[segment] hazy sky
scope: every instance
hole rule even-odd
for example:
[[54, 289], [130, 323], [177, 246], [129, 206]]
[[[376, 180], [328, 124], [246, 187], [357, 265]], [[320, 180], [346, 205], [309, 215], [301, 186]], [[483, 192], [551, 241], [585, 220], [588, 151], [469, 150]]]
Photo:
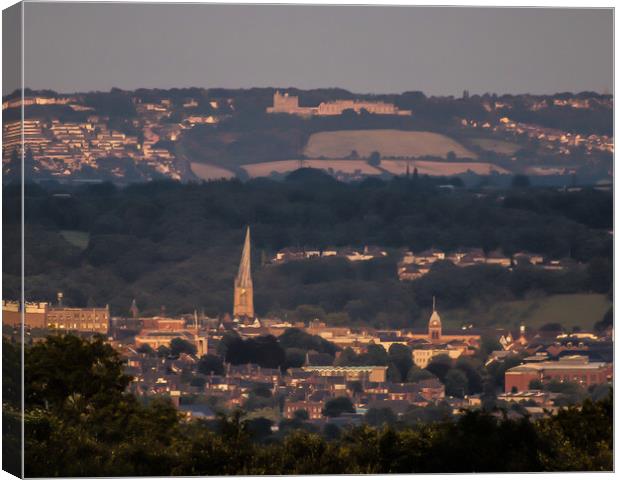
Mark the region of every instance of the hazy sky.
[[[465, 88], [472, 93], [546, 93], [589, 90], [612, 92], [613, 86], [613, 10], [517, 9], [401, 7], [185, 5], [27, 3], [25, 7], [25, 86], [38, 89], [47, 88], [65, 92], [145, 87], [242, 87], [261, 86], [313, 88], [338, 86], [357, 92], [383, 93], [421, 90], [428, 94], [461, 94]], [[4, 92], [13, 90], [16, 85], [5, 85]]]

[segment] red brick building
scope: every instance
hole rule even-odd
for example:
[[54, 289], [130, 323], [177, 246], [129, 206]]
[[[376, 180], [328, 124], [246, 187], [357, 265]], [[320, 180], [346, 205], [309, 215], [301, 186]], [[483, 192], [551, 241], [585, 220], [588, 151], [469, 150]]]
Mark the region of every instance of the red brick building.
[[553, 380], [561, 382], [571, 382], [578, 383], [586, 387], [592, 385], [603, 384], [611, 381], [613, 374], [613, 364], [601, 362], [589, 362], [588, 357], [575, 355], [564, 357], [557, 361], [547, 361], [523, 364], [512, 368], [505, 372], [505, 392], [515, 391], [520, 392], [529, 390], [530, 381], [536, 380], [547, 383]]

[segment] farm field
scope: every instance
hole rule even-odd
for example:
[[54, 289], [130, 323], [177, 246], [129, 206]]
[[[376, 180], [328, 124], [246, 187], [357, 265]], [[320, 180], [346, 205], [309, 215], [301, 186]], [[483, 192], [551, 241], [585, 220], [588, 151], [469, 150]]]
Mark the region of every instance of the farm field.
[[592, 329], [594, 324], [602, 319], [606, 312], [612, 305], [608, 297], [601, 294], [564, 294], [532, 299], [503, 302], [484, 308], [465, 310], [454, 310], [441, 312], [442, 322], [448, 326], [458, 328], [465, 321], [473, 321], [480, 326], [512, 327], [516, 329], [522, 322], [526, 327], [537, 328], [548, 323], [558, 323], [567, 329], [578, 326], [585, 330]]
[[221, 167], [210, 164], [205, 164], [201, 163], [191, 162], [191, 168], [195, 175], [200, 178], [204, 180], [213, 180], [225, 178], [227, 179], [235, 176], [235, 174], [229, 170], [225, 169]]
[[483, 149], [488, 151], [492, 151], [501, 154], [508, 155], [512, 155], [522, 147], [517, 144], [511, 142], [500, 140], [491, 139], [483, 138], [475, 138], [470, 140], [473, 144], [478, 146]]
[[404, 160], [382, 160], [380, 166], [387, 171], [396, 175], [402, 175], [406, 173], [408, 163], [412, 173], [414, 168], [418, 168], [418, 173], [422, 175], [439, 176], [460, 174], [469, 171], [482, 175], [487, 175], [493, 172], [504, 174], [510, 173], [507, 169], [487, 162], [452, 162], [430, 161], [414, 160], [410, 161]]
[[340, 131], [320, 132], [311, 135], [303, 152], [306, 157], [313, 158], [321, 157], [332, 158], [344, 158], [349, 156], [354, 149], [360, 157], [367, 157], [374, 151], [378, 151], [382, 157], [393, 157], [414, 158], [427, 156], [446, 157], [449, 152], [454, 152], [457, 157], [476, 159], [477, 155], [447, 136], [436, 133], [417, 131], [383, 130], [352, 130], [348, 131]]
[[[351, 173], [358, 172], [369, 175], [378, 175], [382, 173], [379, 169], [369, 165], [365, 160], [334, 160], [312, 159], [303, 160], [303, 166], [313, 168], [336, 172]], [[250, 164], [243, 165], [243, 169], [247, 172], [250, 177], [255, 177], [268, 176], [272, 173], [286, 173], [300, 168], [300, 160], [283, 160], [278, 161]]]

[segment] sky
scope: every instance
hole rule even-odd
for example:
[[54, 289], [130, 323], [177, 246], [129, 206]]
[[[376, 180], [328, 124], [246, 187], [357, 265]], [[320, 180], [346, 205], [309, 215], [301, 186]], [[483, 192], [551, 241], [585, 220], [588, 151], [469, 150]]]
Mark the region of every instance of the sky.
[[[91, 4], [25, 3], [24, 18], [25, 86], [36, 89], [51, 89], [65, 93], [122, 88], [218, 87], [233, 88], [261, 87], [300, 88], [340, 87], [359, 93], [398, 93], [417, 89], [429, 95], [461, 95], [464, 89], [473, 93], [528, 93], [541, 94], [589, 90], [605, 93], [613, 92], [613, 13], [611, 9], [560, 9], [424, 7], [294, 6], [157, 4]], [[17, 81], [5, 81], [3, 94], [16, 89]]]

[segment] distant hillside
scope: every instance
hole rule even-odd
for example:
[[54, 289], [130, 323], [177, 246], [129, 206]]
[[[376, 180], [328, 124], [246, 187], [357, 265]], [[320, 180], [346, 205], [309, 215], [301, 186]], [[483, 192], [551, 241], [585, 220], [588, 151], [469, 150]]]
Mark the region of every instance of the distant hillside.
[[[80, 182], [112, 181], [118, 185], [167, 178], [185, 181], [235, 176], [244, 179], [265, 171], [291, 171], [289, 163], [254, 168], [254, 164], [275, 162], [333, 162], [325, 169], [342, 180], [357, 180], [367, 174], [404, 174], [406, 166], [401, 159], [453, 163], [454, 169], [441, 165], [416, 166], [420, 174], [466, 175], [471, 185], [492, 182], [510, 183], [510, 178], [475, 178], [497, 170], [529, 175], [533, 185], [591, 185], [611, 180], [613, 169], [613, 97], [589, 92], [541, 96], [484, 94], [462, 97], [428, 97], [421, 92], [406, 92], [402, 94], [369, 95], [337, 89], [300, 90], [280, 87], [280, 91], [299, 97], [300, 107], [341, 100], [390, 102], [401, 110], [410, 110], [412, 115], [373, 114], [366, 111], [343, 110], [342, 114], [306, 117], [281, 113], [266, 113], [273, 101], [275, 88], [225, 89], [140, 89], [132, 91], [113, 89], [109, 92], [65, 93], [26, 90], [23, 103], [20, 94], [3, 97], [3, 182], [18, 178], [21, 167], [18, 153], [21, 143], [19, 123], [23, 105], [26, 122], [27, 177], [39, 181]], [[385, 162], [372, 168], [361, 165], [376, 150]], [[469, 163], [468, 174], [461, 174], [465, 162]]]
[[311, 157], [344, 158], [350, 155], [353, 150], [361, 157], [368, 157], [373, 151], [377, 151], [384, 157], [416, 158], [429, 156], [446, 158], [449, 152], [453, 152], [457, 157], [476, 159], [477, 155], [454, 140], [444, 135], [429, 132], [389, 130], [350, 130], [346, 131], [321, 132], [312, 134], [304, 150], [304, 155]]

